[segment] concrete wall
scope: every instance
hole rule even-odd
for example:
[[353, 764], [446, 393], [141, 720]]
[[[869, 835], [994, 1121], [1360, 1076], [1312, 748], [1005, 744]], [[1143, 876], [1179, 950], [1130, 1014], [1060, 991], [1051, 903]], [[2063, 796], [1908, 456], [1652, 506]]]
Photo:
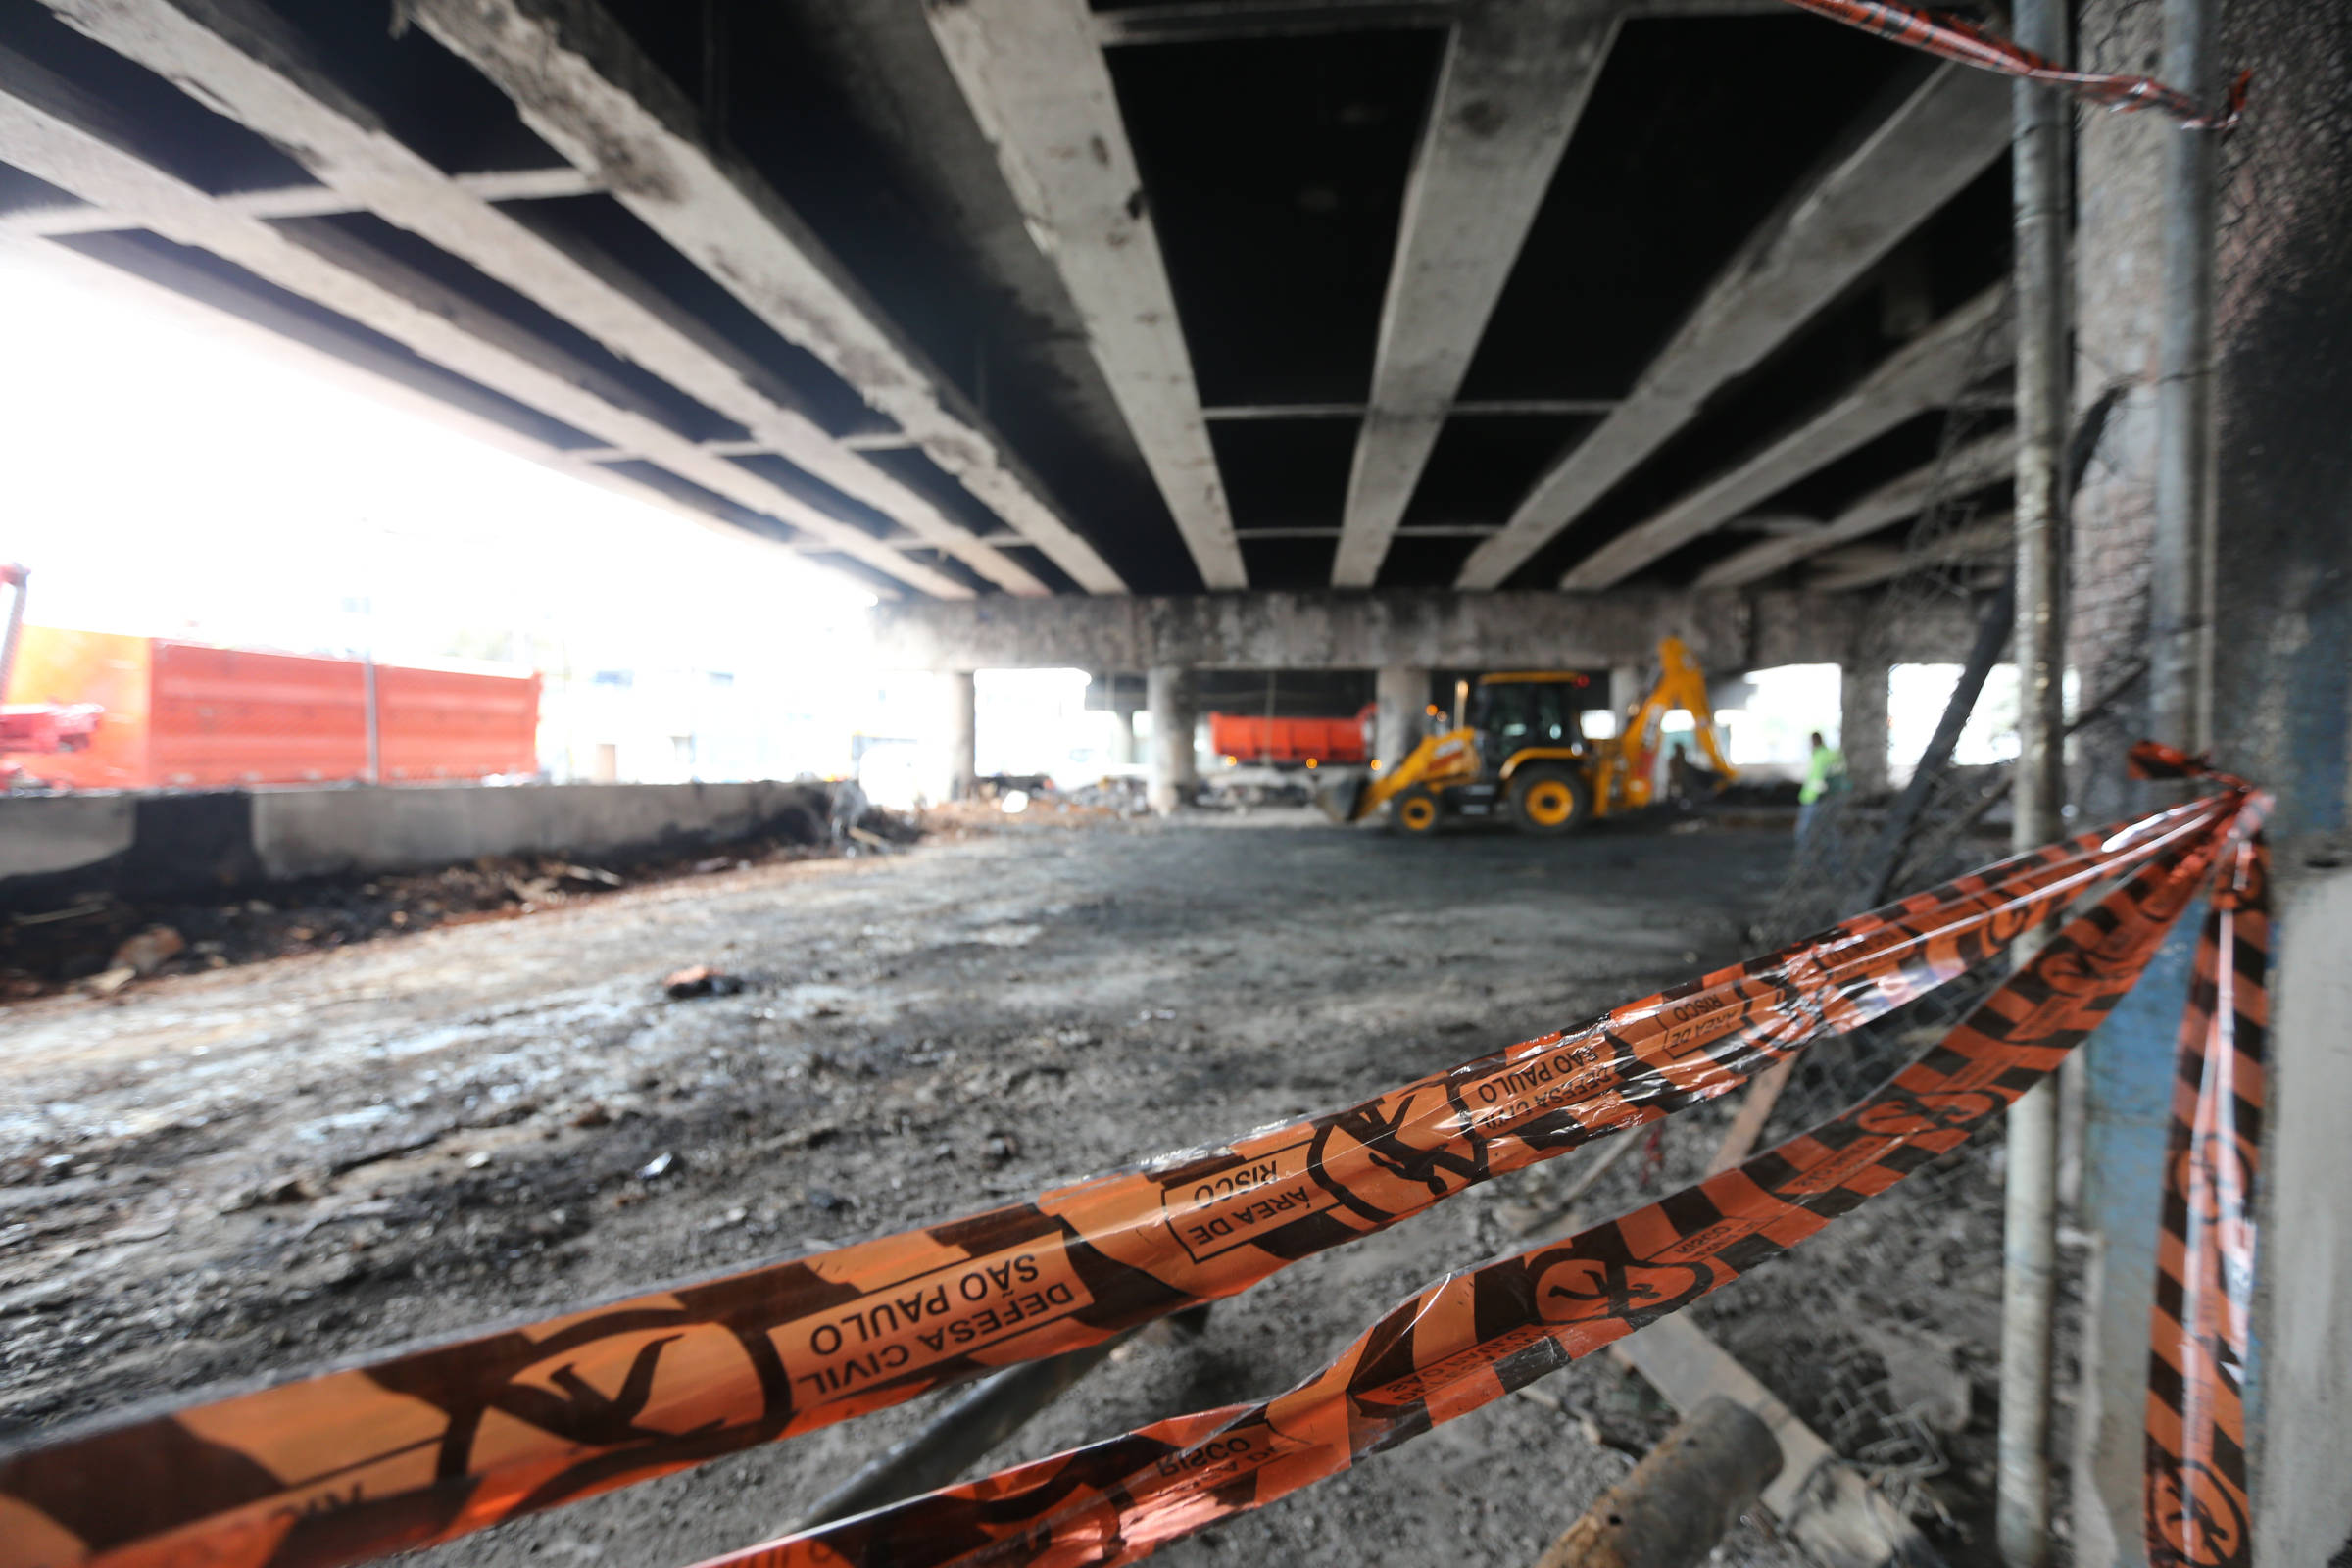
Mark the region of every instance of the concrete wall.
[[255, 848], [263, 871], [271, 879], [421, 867], [494, 855], [561, 852], [585, 856], [683, 842], [710, 842], [750, 836], [789, 809], [812, 809], [821, 822], [827, 806], [821, 789], [775, 782], [665, 785], [559, 786], [478, 789], [311, 791], [260, 792], [253, 799]]
[[[126, 795], [65, 796], [46, 798], [0, 796], [0, 881], [66, 871], [122, 854], [130, 848], [135, 836], [134, 800]], [[27, 806], [35, 809], [17, 811], [12, 808]]]
[[754, 782], [661, 785], [296, 789], [140, 796], [0, 796], [0, 908], [50, 909], [101, 893], [127, 899], [204, 897], [258, 882], [443, 865], [492, 855], [559, 853], [586, 858], [748, 837], [793, 812], [807, 812], [820, 827], [829, 810], [825, 786]]
[[[878, 651], [886, 663], [905, 668], [943, 670], [1061, 666], [1119, 671], [1158, 667], [1269, 669], [1568, 667], [1596, 668], [1650, 661], [1662, 636], [1683, 636], [1706, 667], [1726, 672], [1788, 663], [1840, 662], [1869, 602], [1857, 597], [1784, 593], [1704, 595], [1631, 589], [1592, 595], [1529, 592], [1253, 593], [1159, 598], [1067, 596], [1049, 599], [992, 597], [968, 602], [907, 601], [878, 605], [871, 613]], [[1955, 662], [1964, 657], [1974, 628], [1957, 606], [1945, 612], [1909, 617], [1899, 630], [1897, 659]]]
[[[2352, 1070], [2352, 35], [2340, 9], [2281, 0], [2220, 0], [2220, 59], [2228, 72], [2252, 69], [2256, 102], [2246, 123], [2221, 144], [2222, 207], [2217, 237], [2215, 753], [2221, 763], [2278, 791], [2272, 825], [2278, 916], [2257, 1306], [2249, 1407], [2256, 1568], [2305, 1568], [2338, 1559], [2352, 1529], [2352, 1142], [2342, 1131]], [[2084, 1568], [2142, 1564], [2140, 1476], [2155, 1226], [2172, 1060], [2194, 919], [2089, 1047], [2082, 1227], [2091, 1241], [2074, 1477], [2075, 1560]], [[2153, 403], [2160, 274], [2158, 171], [2166, 139], [2181, 134], [2152, 117], [2089, 116], [2082, 122], [2078, 220], [2078, 401], [2119, 378], [2132, 386], [2075, 507], [2073, 660], [2088, 692], [2143, 651], [2155, 468]], [[2087, 0], [2079, 24], [2087, 65], [2142, 71], [2156, 60], [2161, 9], [2135, 0]], [[2138, 701], [2080, 746], [2077, 802], [2094, 819], [2122, 802], [2120, 747], [2145, 724]]]

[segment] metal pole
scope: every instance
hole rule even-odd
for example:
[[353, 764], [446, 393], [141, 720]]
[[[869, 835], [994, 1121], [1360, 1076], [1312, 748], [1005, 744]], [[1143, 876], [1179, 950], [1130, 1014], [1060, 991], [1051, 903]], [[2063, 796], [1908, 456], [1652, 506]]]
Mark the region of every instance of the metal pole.
[[[2151, 608], [2151, 714], [2155, 738], [2196, 754], [2211, 746], [2211, 682], [2215, 534], [2212, 511], [2211, 368], [2214, 212], [2213, 138], [2202, 131], [2180, 131], [2167, 136], [2162, 173], [2162, 314], [2158, 343], [2157, 433]], [[2212, 94], [2214, 67], [2207, 0], [2165, 0], [2163, 78], [2205, 100]]]
[[[2013, 844], [2022, 851], [2047, 843], [2064, 832], [2065, 555], [2068, 332], [2066, 201], [2068, 110], [2064, 99], [2047, 87], [2019, 81], [2013, 87], [2014, 286], [2017, 323], [2016, 656], [2021, 691], [2021, 754], [2015, 775]], [[2058, 1127], [2057, 1096], [2046, 1083], [2020, 1100], [2007, 1114], [2001, 1381], [1997, 1444], [1996, 1544], [2008, 1568], [2044, 1568], [2050, 1557], [2049, 1444]], [[2012, 24], [2022, 45], [2053, 59], [2067, 56], [2065, 0], [2019, 0]], [[2019, 944], [2019, 958], [2040, 943], [2035, 933]]]
[[28, 591], [29, 569], [18, 564], [0, 564], [0, 585], [12, 588], [12, 596], [4, 632], [0, 632], [0, 702], [5, 702], [12, 679]]
[[364, 676], [366, 738], [366, 781], [370, 784], [381, 783], [379, 710], [377, 665], [370, 646], [365, 658]]

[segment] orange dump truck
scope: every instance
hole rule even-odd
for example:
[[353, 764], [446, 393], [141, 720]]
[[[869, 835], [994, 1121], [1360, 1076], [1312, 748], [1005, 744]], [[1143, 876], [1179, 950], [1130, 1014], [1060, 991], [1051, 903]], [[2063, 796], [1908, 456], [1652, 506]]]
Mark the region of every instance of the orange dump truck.
[[1271, 763], [1281, 765], [1362, 764], [1368, 758], [1366, 728], [1374, 710], [1369, 706], [1351, 718], [1272, 718], [1212, 712], [1209, 716], [1212, 749], [1216, 755], [1237, 763]]
[[[368, 774], [368, 665], [362, 662], [226, 649], [193, 643], [24, 625], [6, 702], [95, 704], [104, 710], [88, 748], [26, 760], [26, 771], [52, 785], [127, 789], [358, 781]], [[386, 783], [471, 779], [537, 770], [538, 677], [376, 665], [377, 776]]]

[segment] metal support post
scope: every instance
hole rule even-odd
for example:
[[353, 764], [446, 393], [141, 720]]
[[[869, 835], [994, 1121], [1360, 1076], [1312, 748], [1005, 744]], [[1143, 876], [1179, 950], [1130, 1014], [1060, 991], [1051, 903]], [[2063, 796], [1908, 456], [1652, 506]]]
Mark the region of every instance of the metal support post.
[[[2166, 137], [2162, 177], [2162, 303], [2158, 349], [2157, 426], [2150, 649], [2152, 720], [2156, 738], [2196, 754], [2212, 745], [2212, 635], [2216, 540], [2213, 509], [2211, 417], [2215, 212], [2212, 135], [2192, 130]], [[2215, 77], [2208, 0], [2165, 0], [2163, 78], [2203, 100], [2211, 95]]]
[[[2013, 844], [2023, 851], [2058, 838], [2064, 829], [2066, 472], [2068, 358], [2067, 239], [2068, 109], [2065, 100], [2044, 85], [2014, 84], [2014, 281], [2018, 337], [2015, 375], [2018, 438], [2015, 515], [2016, 660], [2021, 685], [2021, 753], [2015, 776]], [[2049, 1462], [2053, 1295], [2056, 1250], [2057, 1095], [2044, 1083], [2020, 1100], [2007, 1115], [2001, 1382], [1997, 1444], [1996, 1544], [2008, 1568], [2044, 1568], [2050, 1557], [2051, 1488]], [[2064, 0], [2019, 0], [2012, 23], [2021, 44], [2053, 59], [2067, 56]], [[2031, 935], [2018, 945], [2020, 961], [2039, 941]]]

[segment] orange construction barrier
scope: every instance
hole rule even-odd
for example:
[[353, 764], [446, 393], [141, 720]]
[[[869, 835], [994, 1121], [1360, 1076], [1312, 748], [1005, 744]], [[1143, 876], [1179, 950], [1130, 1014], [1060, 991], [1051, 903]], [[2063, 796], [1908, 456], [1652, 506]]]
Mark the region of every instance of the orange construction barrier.
[[[24, 628], [8, 702], [95, 703], [105, 710], [88, 749], [29, 759], [26, 769], [48, 783], [83, 788], [140, 789], [359, 781], [367, 776], [367, 665], [359, 661], [307, 657], [29, 625]], [[378, 766], [380, 781], [395, 783], [536, 773], [539, 677], [376, 665]]]

